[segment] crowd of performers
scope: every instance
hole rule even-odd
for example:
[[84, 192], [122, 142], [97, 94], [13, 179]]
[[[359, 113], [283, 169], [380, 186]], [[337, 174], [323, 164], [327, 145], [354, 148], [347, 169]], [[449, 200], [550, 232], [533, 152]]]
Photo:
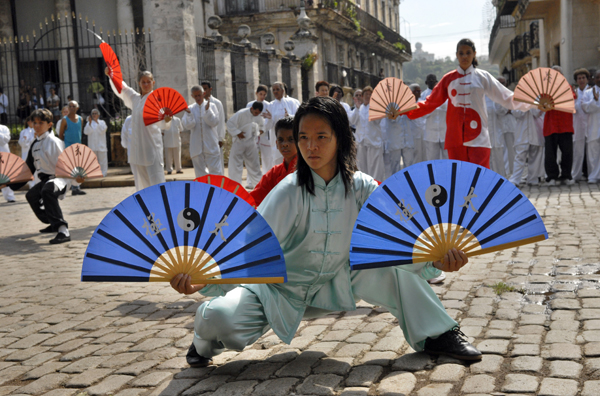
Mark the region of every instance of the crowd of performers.
[[[187, 355], [189, 365], [203, 367], [226, 348], [240, 350], [251, 344], [271, 328], [284, 342], [291, 342], [302, 319], [318, 317], [334, 311], [354, 309], [358, 299], [386, 308], [397, 318], [406, 340], [414, 350], [478, 361], [483, 356], [461, 333], [457, 322], [450, 317], [427, 281], [441, 276], [442, 271], [457, 271], [469, 261], [464, 253], [452, 248], [441, 261], [351, 272], [348, 264], [351, 232], [362, 205], [382, 181], [404, 167], [420, 161], [447, 158], [474, 162], [509, 177], [514, 184], [520, 183], [527, 163], [527, 180], [535, 185], [544, 174], [549, 183], [581, 177], [580, 161], [571, 169], [573, 138], [577, 158], [588, 139], [588, 180], [598, 180], [598, 137], [590, 136], [582, 125], [597, 125], [598, 89], [582, 87], [574, 94], [578, 99], [574, 139], [572, 115], [550, 111], [544, 115], [533, 106], [513, 101], [513, 93], [487, 72], [477, 69], [475, 46], [468, 38], [457, 44], [458, 68], [438, 81], [432, 74], [426, 78], [428, 89], [421, 93], [417, 84], [409, 87], [419, 101], [418, 108], [394, 120], [369, 121], [368, 116], [373, 87], [366, 87], [354, 93], [354, 107], [342, 102], [343, 90], [322, 80], [315, 86], [317, 96], [302, 104], [287, 95], [284, 83], [272, 83], [273, 102], [266, 102], [267, 87], [259, 86], [255, 99], [225, 122], [222, 104], [211, 95], [212, 87], [207, 83], [190, 88], [195, 103], [189, 106], [181, 120], [170, 117], [145, 127], [142, 108], [155, 83], [152, 73], [144, 71], [139, 80], [140, 93], [123, 83], [122, 93], [113, 90], [132, 111], [123, 128], [122, 141], [127, 151], [137, 190], [165, 181], [163, 151], [166, 147], [167, 170], [181, 172], [179, 132], [190, 129], [190, 152], [196, 176], [224, 173], [222, 145], [228, 132], [234, 140], [229, 157], [229, 176], [240, 183], [244, 164], [247, 169], [247, 188], [251, 189], [261, 215], [266, 219], [281, 244], [286, 262], [288, 282], [283, 284], [236, 285], [192, 285], [190, 276], [181, 274], [172, 279], [171, 286], [182, 294], [200, 293], [215, 298], [199, 307], [194, 324], [194, 338]], [[52, 176], [56, 160], [68, 138], [52, 135], [52, 113], [40, 109], [31, 116], [35, 138], [28, 152], [27, 163], [42, 181], [26, 194], [34, 212], [52, 231], [69, 236], [57, 201], [69, 185]], [[562, 155], [560, 170], [556, 154], [559, 147]], [[61, 136], [69, 126], [60, 126]], [[584, 122], [578, 117], [590, 113]]]

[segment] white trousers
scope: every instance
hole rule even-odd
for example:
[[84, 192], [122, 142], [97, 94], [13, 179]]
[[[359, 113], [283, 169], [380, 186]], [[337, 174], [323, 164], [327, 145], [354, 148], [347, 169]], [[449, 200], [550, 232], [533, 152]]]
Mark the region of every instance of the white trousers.
[[255, 187], [259, 182], [262, 176], [258, 155], [258, 149], [254, 139], [245, 139], [243, 140], [237, 140], [233, 142], [229, 157], [229, 178], [239, 183], [242, 183], [242, 177], [244, 162], [246, 166], [248, 175], [247, 182], [247, 188]]
[[[262, 173], [265, 174], [274, 166], [273, 163], [272, 149], [270, 145], [259, 144], [258, 146], [260, 151], [260, 155], [262, 163]], [[266, 140], [266, 137], [262, 137], [260, 138]]]
[[163, 166], [163, 162], [156, 160], [153, 165], [147, 166], [130, 164], [134, 178], [135, 183], [136, 191], [139, 191], [148, 187], [165, 182], [165, 178]]
[[526, 164], [527, 162], [527, 183], [532, 184], [539, 182], [539, 178], [544, 175], [544, 163], [543, 159], [544, 147], [540, 146], [535, 146], [527, 144], [515, 146], [515, 155], [513, 172], [509, 181], [516, 185], [520, 184]]
[[103, 176], [106, 177], [107, 173], [108, 166], [107, 153], [106, 151], [93, 151], [97, 158], [100, 166], [101, 170]]
[[490, 158], [490, 169], [504, 177], [506, 177], [506, 171], [504, 157], [504, 151], [503, 147], [495, 147], [491, 149]]
[[413, 164], [414, 158], [414, 148], [404, 148], [387, 152], [384, 153], [384, 164], [385, 172], [384, 179], [386, 179], [403, 169]]
[[596, 182], [600, 181], [600, 139], [596, 139], [587, 143], [587, 150], [588, 172], [588, 181]]
[[425, 160], [428, 161], [435, 160], [448, 159], [448, 152], [444, 148], [444, 142], [432, 142], [423, 140], [423, 144], [425, 153]]
[[515, 157], [514, 138], [514, 133], [510, 132], [503, 133], [504, 143], [504, 155], [505, 171], [507, 176], [512, 175], [513, 171]]
[[181, 144], [177, 147], [165, 147], [165, 156], [166, 160], [165, 165], [165, 169], [169, 172], [173, 172], [173, 165], [175, 169], [178, 173], [182, 169], [181, 160]]
[[382, 182], [385, 176], [384, 153], [383, 147], [376, 147], [360, 144], [358, 145], [357, 158], [358, 167], [360, 171], [369, 175], [378, 181]]
[[2, 193], [6, 201], [11, 201], [15, 200], [15, 198], [14, 193], [12, 189], [8, 187], [4, 187], [2, 190]]
[[221, 167], [223, 174], [222, 172], [223, 176], [225, 174], [224, 157], [224, 146], [220, 147], [220, 155]]
[[582, 176], [583, 164], [584, 158], [584, 154], [586, 150], [586, 139], [585, 137], [582, 139], [573, 141], [573, 152], [572, 175], [572, 179], [576, 181], [581, 180]]
[[420, 137], [418, 138], [414, 138], [414, 146], [415, 144], [414, 153], [414, 157], [413, 164], [415, 164], [421, 162], [425, 160], [425, 154], [424, 143], [423, 139]]
[[220, 153], [214, 154], [209, 154], [201, 153], [201, 154], [192, 158], [192, 160], [196, 178], [204, 176], [208, 174], [219, 175], [223, 175], [223, 170], [221, 166], [221, 158]]

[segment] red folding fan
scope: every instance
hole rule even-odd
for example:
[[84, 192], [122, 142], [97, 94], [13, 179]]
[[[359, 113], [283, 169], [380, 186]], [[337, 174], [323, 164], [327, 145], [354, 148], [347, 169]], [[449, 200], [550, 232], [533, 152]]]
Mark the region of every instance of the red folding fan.
[[0, 152], [0, 185], [5, 185], [18, 183], [33, 180], [33, 175], [23, 159], [16, 155], [4, 152]]
[[253, 207], [256, 208], [256, 204], [255, 201], [248, 191], [240, 184], [232, 180], [227, 177], [218, 175], [206, 175], [195, 179], [195, 181], [204, 183], [219, 187], [240, 197], [241, 198]]
[[144, 106], [143, 114], [144, 124], [147, 126], [163, 120], [166, 116], [173, 117], [173, 115], [185, 110], [188, 106], [185, 100], [181, 94], [172, 88], [164, 87], [155, 90], [149, 95]]
[[566, 78], [559, 72], [553, 69], [540, 67], [529, 72], [520, 79], [515, 89], [513, 100], [535, 105], [545, 111], [554, 110], [575, 114], [575, 104], [572, 90], [570, 85]]
[[101, 178], [103, 177], [101, 169], [96, 156], [90, 148], [81, 144], [73, 144], [63, 151], [59, 157], [56, 164], [55, 173], [56, 177], [70, 178], [75, 179], [79, 177], [86, 178]]
[[108, 43], [103, 42], [100, 44], [100, 48], [103, 55], [105, 61], [109, 69], [109, 74], [112, 81], [120, 94], [122, 90], [122, 84], [123, 80], [122, 75], [121, 68], [120, 64], [116, 55]]
[[394, 120], [400, 115], [417, 108], [414, 95], [410, 89], [398, 78], [389, 77], [379, 82], [372, 94], [369, 112], [369, 121], [377, 120], [386, 117]]

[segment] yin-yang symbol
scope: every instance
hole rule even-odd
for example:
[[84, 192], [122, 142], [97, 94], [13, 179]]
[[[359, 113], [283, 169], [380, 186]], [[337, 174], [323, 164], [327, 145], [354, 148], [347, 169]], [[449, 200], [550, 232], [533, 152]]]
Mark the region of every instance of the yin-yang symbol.
[[188, 232], [195, 230], [199, 226], [200, 222], [200, 215], [195, 209], [191, 208], [185, 208], [178, 214], [177, 218], [177, 222], [180, 228]]
[[426, 202], [435, 207], [438, 208], [444, 205], [447, 201], [448, 195], [446, 189], [442, 186], [435, 184], [433, 184], [426, 190], [425, 195]]

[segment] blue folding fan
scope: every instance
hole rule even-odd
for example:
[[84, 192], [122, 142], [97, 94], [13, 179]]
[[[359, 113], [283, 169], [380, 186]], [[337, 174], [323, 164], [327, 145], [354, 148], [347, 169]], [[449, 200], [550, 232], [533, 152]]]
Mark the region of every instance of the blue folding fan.
[[235, 195], [220, 188], [203, 183], [176, 181], [153, 186], [138, 192], [127, 198], [114, 208], [103, 220], [93, 234], [84, 257], [81, 281], [167, 282], [180, 273], [190, 274], [193, 284], [256, 283], [284, 283], [287, 279], [284, 257], [277, 238], [263, 217], [247, 203]]
[[366, 269], [430, 261], [442, 260], [449, 249], [456, 248], [465, 252], [467, 256], [474, 256], [540, 241], [548, 238], [543, 221], [531, 202], [510, 182], [493, 171], [474, 164], [460, 161], [438, 160], [418, 163], [403, 170], [390, 177], [368, 198], [359, 214], [352, 233], [350, 252], [351, 269]]

